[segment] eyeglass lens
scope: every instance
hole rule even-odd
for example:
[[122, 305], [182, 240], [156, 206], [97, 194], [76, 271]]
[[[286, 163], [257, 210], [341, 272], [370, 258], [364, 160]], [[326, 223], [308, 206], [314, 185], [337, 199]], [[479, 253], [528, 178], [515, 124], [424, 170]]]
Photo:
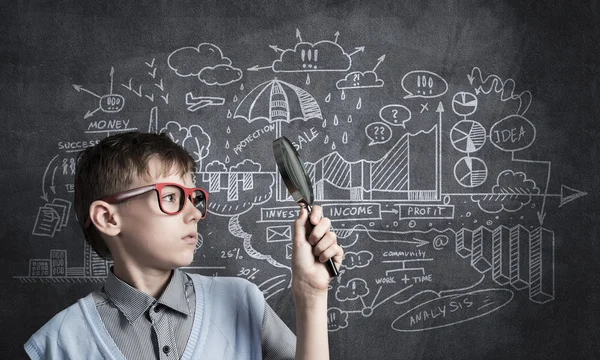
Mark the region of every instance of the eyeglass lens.
[[[175, 213], [180, 211], [185, 206], [186, 200], [184, 189], [176, 186], [169, 185], [163, 187], [160, 194], [161, 198], [160, 200], [163, 211], [170, 213]], [[206, 214], [206, 199], [204, 194], [201, 190], [197, 190], [192, 193], [191, 198], [192, 202], [197, 209], [201, 211], [203, 215]]]

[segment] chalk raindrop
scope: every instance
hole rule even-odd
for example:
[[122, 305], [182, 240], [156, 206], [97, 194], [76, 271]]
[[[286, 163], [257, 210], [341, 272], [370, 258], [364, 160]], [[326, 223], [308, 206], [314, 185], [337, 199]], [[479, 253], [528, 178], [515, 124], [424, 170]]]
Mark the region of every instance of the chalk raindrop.
[[327, 103], [329, 103], [331, 99], [331, 93], [330, 93], [326, 96], [325, 101]]
[[229, 108], [228, 110], [227, 117], [229, 120], [232, 116], [231, 110]]
[[311, 75], [307, 74], [306, 81], [306, 85], [309, 85], [310, 83], [310, 76]]
[[342, 90], [341, 95], [341, 100], [345, 100], [346, 97], [345, 90]]
[[359, 96], [359, 99], [356, 106], [356, 109], [361, 109], [362, 105], [362, 100]]

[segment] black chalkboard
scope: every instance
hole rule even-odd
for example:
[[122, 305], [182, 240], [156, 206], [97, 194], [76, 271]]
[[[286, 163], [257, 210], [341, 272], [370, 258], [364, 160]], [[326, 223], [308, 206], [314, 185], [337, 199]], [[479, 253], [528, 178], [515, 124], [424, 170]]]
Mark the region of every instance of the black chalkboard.
[[341, 276], [331, 283], [328, 318], [332, 359], [530, 359], [599, 358], [600, 290], [599, 210], [600, 8], [595, 1], [416, 2], [406, 1], [294, 1], [217, 2], [21, 1], [0, 5], [0, 89], [2, 214], [0, 263], [2, 278], [2, 358], [23, 358], [22, 343], [54, 314], [101, 285], [109, 266], [87, 247], [76, 224], [72, 203], [74, 164], [78, 152], [106, 136], [133, 129], [145, 132], [165, 131], [192, 153], [198, 164], [197, 184], [210, 191], [210, 214], [201, 224], [196, 259], [187, 270], [206, 275], [245, 277], [258, 285], [271, 305], [293, 330], [295, 321], [290, 289], [290, 225], [298, 210], [278, 179], [270, 143], [282, 134], [294, 141], [315, 185], [316, 203], [323, 206], [346, 253]]

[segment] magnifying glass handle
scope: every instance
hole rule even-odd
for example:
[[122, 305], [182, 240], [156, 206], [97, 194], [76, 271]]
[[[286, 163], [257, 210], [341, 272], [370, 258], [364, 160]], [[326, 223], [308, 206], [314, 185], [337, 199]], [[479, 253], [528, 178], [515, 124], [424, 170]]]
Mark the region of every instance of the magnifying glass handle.
[[[339, 271], [334, 263], [332, 257], [325, 262], [325, 264], [329, 272], [331, 277], [336, 277], [339, 275]], [[308, 228], [309, 234], [312, 230], [313, 226], [310, 222], [310, 217], [311, 209], [310, 205], [306, 204], [305, 205], [309, 213], [308, 215], [309, 217], [308, 223], [309, 229]]]

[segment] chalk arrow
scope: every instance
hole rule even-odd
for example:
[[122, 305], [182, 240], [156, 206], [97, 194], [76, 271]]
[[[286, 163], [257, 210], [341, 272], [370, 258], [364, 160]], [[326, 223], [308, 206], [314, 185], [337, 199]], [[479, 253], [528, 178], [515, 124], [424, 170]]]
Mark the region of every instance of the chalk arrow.
[[384, 55], [379, 58], [378, 57], [378, 62], [375, 66], [372, 71], [375, 72], [375, 71], [380, 64], [385, 60], [385, 53]]
[[441, 101], [440, 101], [436, 110], [436, 112], [440, 113], [440, 117], [441, 117], [441, 113], [443, 113], [445, 111], [443, 105]]
[[86, 92], [98, 98], [100, 98], [102, 97], [84, 88], [80, 85], [77, 85], [73, 84], [74, 89], [79, 92], [82, 91]]
[[264, 69], [268, 69], [272, 67], [270, 66], [259, 67], [258, 65], [256, 65], [252, 67], [247, 69], [247, 71], [256, 71]]
[[114, 67], [111, 67], [110, 76], [110, 90], [109, 94], [113, 95], [113, 91], [114, 75]]
[[161, 91], [164, 91], [163, 79], [161, 77], [160, 82], [161, 83], [155, 83], [154, 85], [158, 87]]
[[142, 95], [142, 85], [139, 86], [139, 91], [136, 91], [132, 89], [133, 92], [139, 97], [143, 96]]
[[[420, 247], [424, 245], [429, 244], [429, 241], [419, 239], [415, 238], [413, 238], [413, 240], [416, 245], [416, 247]], [[405, 241], [408, 242], [410, 241]]]
[[337, 43], [339, 35], [340, 35], [339, 31], [336, 31], [335, 35], [334, 33], [335, 38], [334, 42]]
[[468, 82], [469, 80], [470, 85], [472, 85], [475, 78], [476, 77], [471, 74], [467, 74]]
[[299, 42], [303, 42], [302, 41], [301, 35], [299, 29], [296, 29], [296, 37], [298, 38]]
[[350, 57], [359, 52], [364, 52], [365, 46], [361, 46], [363, 47], [357, 47], [356, 46], [355, 51], [348, 55], [349, 57], [350, 55]]
[[268, 46], [276, 52], [282, 52], [285, 50], [283, 50], [278, 47], [276, 46], [278, 45], [270, 45]]
[[392, 209], [390, 210], [381, 210], [382, 213], [392, 213], [397, 214], [400, 212], [396, 209]]
[[132, 89], [132, 78], [130, 78], [129, 81], [128, 85], [122, 84], [121, 85], [127, 89], [131, 91]]
[[559, 208], [568, 203], [580, 197], [587, 195], [587, 192], [580, 191], [569, 187], [564, 185], [561, 185], [561, 201], [559, 207]]
[[[49, 163], [46, 168], [43, 176], [42, 183], [42, 193], [43, 195], [41, 197], [43, 200], [47, 202], [48, 200], [48, 195], [45, 189], [45, 187], [46, 177], [48, 173], [48, 171], [50, 167], [54, 161], [59, 155], [55, 155]], [[53, 172], [53, 178], [56, 170], [56, 168], [55, 167], [55, 169]], [[52, 185], [54, 181], [52, 178]]]
[[543, 223], [546, 216], [546, 212], [544, 211], [538, 211], [537, 214], [538, 220], [540, 224], [540, 226], [543, 226]]
[[151, 62], [152, 63], [145, 62], [145, 63], [147, 66], [152, 68], [153, 66], [154, 68], [155, 58], [153, 58]]
[[93, 111], [89, 111], [89, 109], [85, 115], [84, 114], [84, 119], [86, 119], [94, 115], [94, 113], [98, 111], [101, 108], [98, 108]]

